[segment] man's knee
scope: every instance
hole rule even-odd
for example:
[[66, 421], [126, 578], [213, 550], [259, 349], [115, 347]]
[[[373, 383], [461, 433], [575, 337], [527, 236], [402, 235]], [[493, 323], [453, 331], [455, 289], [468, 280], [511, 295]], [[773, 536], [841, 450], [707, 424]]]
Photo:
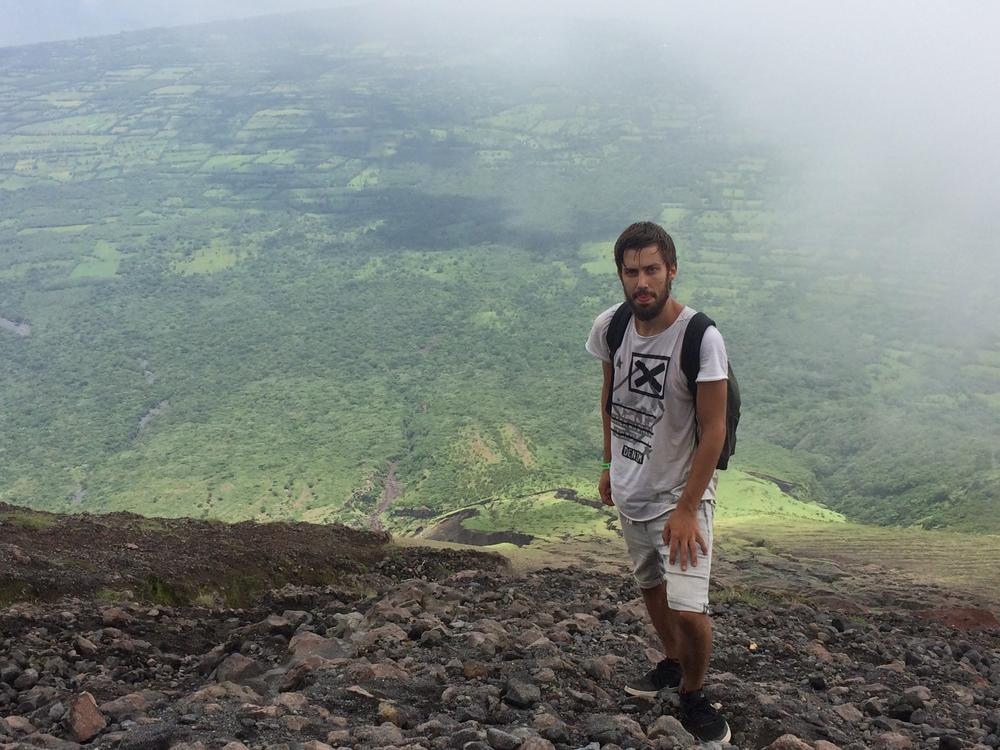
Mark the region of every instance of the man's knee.
[[666, 598], [666, 588], [665, 584], [662, 580], [658, 583], [652, 583], [648, 585], [640, 585], [639, 587], [641, 592], [644, 597], [662, 598]]
[[671, 609], [671, 613], [680, 627], [688, 631], [700, 631], [710, 624], [710, 618], [708, 614], [704, 612], [699, 612]]

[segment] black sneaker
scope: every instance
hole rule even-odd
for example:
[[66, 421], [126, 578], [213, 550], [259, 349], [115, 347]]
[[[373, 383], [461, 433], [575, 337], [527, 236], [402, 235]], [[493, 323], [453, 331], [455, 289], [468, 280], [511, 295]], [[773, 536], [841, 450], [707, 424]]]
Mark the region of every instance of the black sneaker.
[[726, 720], [708, 700], [702, 691], [698, 690], [691, 693], [680, 693], [680, 718], [682, 726], [700, 742], [714, 742], [727, 743], [731, 738], [731, 731]]
[[625, 691], [632, 696], [654, 699], [661, 690], [678, 688], [681, 683], [682, 672], [679, 662], [669, 659], [663, 659], [652, 669], [643, 675], [626, 683]]

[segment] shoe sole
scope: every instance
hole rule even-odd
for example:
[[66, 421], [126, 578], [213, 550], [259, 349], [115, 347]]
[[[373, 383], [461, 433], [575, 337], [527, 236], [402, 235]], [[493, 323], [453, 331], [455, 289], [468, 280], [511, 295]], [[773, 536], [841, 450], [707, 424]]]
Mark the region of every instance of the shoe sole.
[[723, 744], [730, 742], [731, 737], [731, 730], [727, 721], [726, 726], [726, 732], [724, 737], [720, 740], [714, 740]]
[[628, 694], [634, 697], [646, 698], [651, 700], [656, 698], [661, 692], [672, 692], [678, 689], [675, 687], [669, 687], [669, 686], [657, 691], [646, 691], [628, 686], [624, 686], [624, 691]]
[[722, 738], [714, 739], [701, 739], [694, 735], [693, 736], [700, 742], [706, 743], [709, 742], [717, 742], [721, 744], [728, 743], [731, 739], [731, 729], [726, 721], [726, 727], [725, 734]]

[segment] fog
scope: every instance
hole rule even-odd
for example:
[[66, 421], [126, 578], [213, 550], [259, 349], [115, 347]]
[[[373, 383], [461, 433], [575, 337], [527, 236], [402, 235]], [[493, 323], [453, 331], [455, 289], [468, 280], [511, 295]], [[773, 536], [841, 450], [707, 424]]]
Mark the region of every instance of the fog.
[[[755, 5], [759, 12], [736, 14], [712, 3], [693, 13], [678, 16], [678, 44], [733, 106], [734, 113], [777, 142], [810, 148], [813, 175], [816, 197], [833, 207], [851, 201], [851, 186], [874, 185], [884, 202], [920, 219], [921, 229], [934, 236], [949, 234], [945, 223], [956, 222], [953, 233], [965, 236], [978, 229], [995, 235], [1000, 182], [1000, 104], [993, 94], [1000, 55], [990, 36], [1000, 20], [1000, 6], [983, 2], [942, 5], [891, 2], [874, 4], [850, 3], [827, 4]], [[837, 197], [824, 194], [829, 188], [844, 191]], [[851, 221], [849, 215], [832, 217], [841, 223]], [[996, 257], [981, 257], [991, 261], [995, 273]], [[911, 234], [914, 227], [900, 227]], [[878, 199], [865, 193], [864, 200]]]
[[[962, 240], [947, 248], [954, 267], [973, 262], [978, 280], [997, 281], [998, 261], [994, 252], [1000, 180], [1000, 103], [993, 94], [1000, 56], [990, 36], [1000, 25], [1000, 5], [983, 1], [940, 4], [894, 0], [875, 4], [855, 1], [795, 4], [781, 2], [725, 3], [509, 3], [487, 12], [455, 3], [389, 3], [377, 29], [388, 34], [438, 36], [440, 40], [491, 38], [494, 29], [510, 31], [504, 21], [519, 17], [528, 29], [534, 24], [541, 34], [530, 65], [559, 67], [577, 62], [565, 59], [560, 34], [572, 34], [572, 20], [598, 21], [635, 34], [636, 58], [617, 62], [648, 68], [637, 72], [651, 80], [666, 73], [655, 68], [663, 54], [690, 69], [707, 95], [722, 103], [733, 129], [769, 141], [803, 157], [800, 184], [790, 209], [815, 217], [815, 239], [848, 231], [853, 236], [896, 234], [897, 241], [936, 247], [959, 235]], [[341, 0], [154, 0], [142, 3], [113, 0], [5, 0], [0, 45], [323, 7], [374, 4]], [[884, 215], [885, 225], [856, 226], [860, 206], [867, 217]], [[417, 12], [428, 17], [427, 27], [392, 20]], [[494, 56], [497, 67], [513, 62]], [[643, 54], [652, 46], [660, 57]]]

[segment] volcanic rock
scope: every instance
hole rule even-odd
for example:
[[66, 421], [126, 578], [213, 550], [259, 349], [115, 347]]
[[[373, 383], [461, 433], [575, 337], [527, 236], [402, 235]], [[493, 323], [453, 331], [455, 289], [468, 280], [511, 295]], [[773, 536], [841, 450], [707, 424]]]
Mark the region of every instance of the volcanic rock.
[[107, 725], [107, 721], [98, 708], [94, 696], [87, 692], [83, 692], [70, 706], [67, 718], [68, 727], [73, 737], [79, 742], [85, 742], [91, 739], [101, 732]]

